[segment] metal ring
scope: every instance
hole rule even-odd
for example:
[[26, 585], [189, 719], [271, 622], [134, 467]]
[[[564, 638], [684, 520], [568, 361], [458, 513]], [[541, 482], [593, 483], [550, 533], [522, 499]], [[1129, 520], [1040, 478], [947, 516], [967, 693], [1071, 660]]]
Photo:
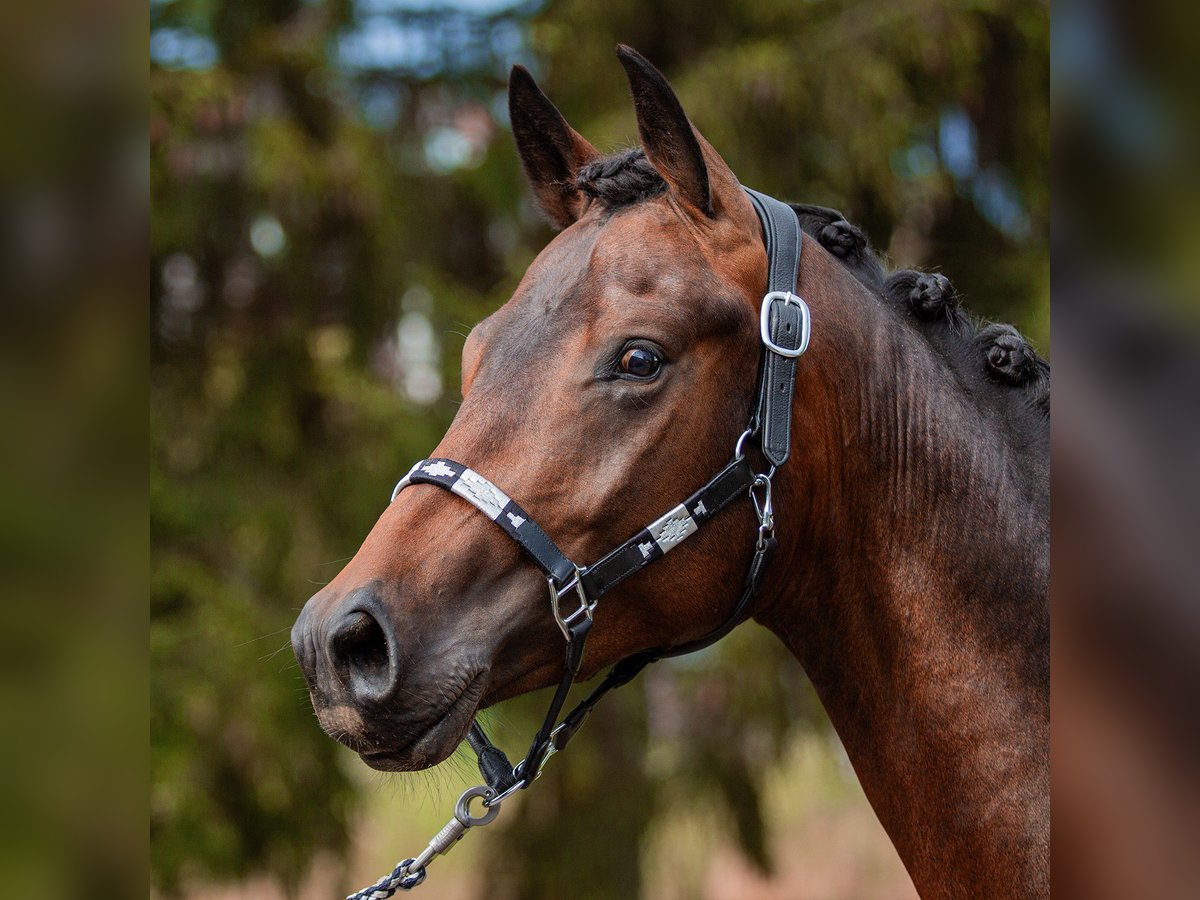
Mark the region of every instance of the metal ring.
[[[463, 825], [467, 827], [484, 826], [489, 824], [499, 815], [500, 807], [498, 803], [489, 806], [488, 801], [495, 796], [495, 792], [492, 788], [484, 786], [477, 786], [468, 789], [460, 796], [456, 804], [454, 814], [456, 819]], [[485, 809], [484, 815], [479, 816], [473, 816], [470, 811], [470, 801], [476, 798], [482, 798]]]
[[750, 427], [741, 433], [735, 445], [734, 456], [735, 460], [740, 460], [744, 458], [744, 447], [746, 440], [754, 434], [754, 428]]
[[518, 779], [508, 788], [502, 792], [482, 801], [484, 806], [489, 808], [494, 807], [499, 808], [500, 804], [511, 795], [523, 789], [527, 786], [524, 777], [519, 775], [520, 764], [514, 770], [514, 774]]

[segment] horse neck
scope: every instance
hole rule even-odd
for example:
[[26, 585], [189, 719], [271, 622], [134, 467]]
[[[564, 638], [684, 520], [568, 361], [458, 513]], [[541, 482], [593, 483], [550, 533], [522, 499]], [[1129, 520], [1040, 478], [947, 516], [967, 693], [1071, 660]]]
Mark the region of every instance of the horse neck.
[[779, 636], [803, 664], [830, 715], [867, 794], [924, 896], [946, 895], [1037, 896], [1048, 892], [1048, 486], [1044, 460], [1019, 459], [919, 334], [807, 242], [806, 247], [800, 289], [814, 310], [814, 340], [798, 371], [793, 457], [775, 478], [782, 546], [756, 618]]

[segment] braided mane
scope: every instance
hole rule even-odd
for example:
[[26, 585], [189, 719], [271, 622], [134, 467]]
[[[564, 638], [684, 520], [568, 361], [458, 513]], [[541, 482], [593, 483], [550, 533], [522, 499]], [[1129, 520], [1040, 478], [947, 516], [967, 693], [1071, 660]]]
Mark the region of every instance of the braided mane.
[[803, 229], [840, 261], [865, 287], [911, 322], [962, 380], [989, 386], [1002, 402], [1016, 388], [1023, 407], [1033, 410], [1047, 425], [1050, 408], [1050, 365], [1012, 325], [973, 320], [961, 306], [961, 300], [950, 280], [940, 273], [903, 269], [887, 273], [862, 230], [845, 220], [840, 212], [824, 207], [792, 204]]

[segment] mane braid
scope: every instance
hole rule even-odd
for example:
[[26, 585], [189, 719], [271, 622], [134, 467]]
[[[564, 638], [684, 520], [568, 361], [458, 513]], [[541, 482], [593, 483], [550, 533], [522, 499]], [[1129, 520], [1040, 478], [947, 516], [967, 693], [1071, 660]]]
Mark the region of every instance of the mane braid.
[[583, 193], [599, 202], [609, 210], [637, 203], [665, 192], [667, 187], [666, 182], [645, 157], [644, 151], [639, 148], [632, 148], [587, 164], [580, 169], [575, 184]]
[[[959, 297], [949, 279], [939, 273], [926, 273], [914, 270], [899, 270], [888, 273], [862, 230], [848, 222], [838, 210], [813, 205], [791, 204], [803, 229], [847, 269], [870, 292], [912, 324], [949, 367], [977, 384], [983, 393], [993, 395], [992, 408], [1002, 410], [1003, 417], [1014, 414], [1025, 420], [1033, 412], [1035, 421], [1048, 426], [1050, 402], [1050, 365], [1012, 325], [979, 322], [978, 326], [961, 307]], [[1024, 402], [1002, 402], [1005, 395], [1020, 397]]]

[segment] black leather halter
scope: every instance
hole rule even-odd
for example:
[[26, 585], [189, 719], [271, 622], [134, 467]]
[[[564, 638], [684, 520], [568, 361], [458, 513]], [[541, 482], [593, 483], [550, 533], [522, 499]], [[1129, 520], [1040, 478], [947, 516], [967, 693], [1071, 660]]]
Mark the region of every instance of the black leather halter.
[[[632, 679], [651, 662], [700, 650], [722, 638], [746, 617], [775, 544], [771, 478], [788, 457], [796, 360], [808, 346], [811, 324], [808, 306], [795, 293], [803, 237], [798, 220], [790, 206], [751, 189], [745, 189], [761, 221], [768, 259], [768, 285], [760, 310], [760, 335], [763, 346], [757, 385], [757, 401], [751, 421], [737, 442], [731, 461], [693, 494], [594, 563], [581, 567], [568, 558], [528, 513], [486, 477], [451, 459], [436, 458], [419, 461], [394, 488], [392, 500], [409, 484], [432, 484], [458, 495], [484, 513], [513, 539], [546, 576], [553, 615], [566, 640], [565, 670], [543, 722], [523, 759], [514, 767], [475, 722], [468, 737], [479, 758], [480, 771], [490, 789], [482, 802], [493, 809], [510, 793], [530, 787], [551, 755], [563, 749], [604, 694]], [[696, 641], [643, 651], [619, 661], [592, 692], [559, 722], [558, 717], [581, 666], [595, 608], [606, 592], [669, 552], [710, 521], [731, 502], [744, 495], [751, 497], [759, 523], [755, 552], [739, 598], [721, 625]], [[427, 853], [400, 866], [413, 887], [424, 877], [424, 866], [434, 854]], [[747, 443], [755, 439], [769, 465], [767, 472], [755, 474], [745, 454]], [[573, 595], [578, 605], [564, 613], [563, 601]], [[356, 896], [386, 896], [365, 891]]]
[[[563, 553], [532, 516], [483, 475], [454, 460], [437, 458], [419, 461], [394, 488], [392, 500], [410, 484], [432, 484], [455, 493], [484, 513], [518, 544], [546, 576], [553, 615], [567, 642], [565, 671], [544, 722], [525, 757], [515, 768], [491, 765], [496, 751], [476, 723], [472, 729], [472, 743], [488, 770], [482, 773], [492, 787], [502, 793], [530, 786], [548, 757], [564, 747], [602, 695], [631, 679], [650, 662], [699, 650], [722, 638], [745, 618], [774, 544], [774, 515], [770, 498], [770, 475], [788, 458], [796, 359], [807, 349], [811, 318], [806, 304], [795, 293], [803, 233], [792, 208], [764, 194], [746, 188], [762, 225], [769, 265], [768, 288], [760, 309], [760, 336], [763, 344], [754, 417], [736, 446], [732, 461], [693, 494], [591, 565], [579, 567]], [[760, 534], [741, 597], [720, 626], [702, 638], [682, 645], [644, 651], [619, 662], [591, 696], [556, 726], [557, 717], [581, 665], [596, 606], [605, 593], [667, 553], [715, 517], [728, 503], [747, 493], [753, 497], [760, 522]], [[767, 473], [754, 475], [743, 451], [749, 439], [756, 439], [771, 468]], [[571, 612], [563, 613], [563, 600], [573, 594], [579, 603]]]

